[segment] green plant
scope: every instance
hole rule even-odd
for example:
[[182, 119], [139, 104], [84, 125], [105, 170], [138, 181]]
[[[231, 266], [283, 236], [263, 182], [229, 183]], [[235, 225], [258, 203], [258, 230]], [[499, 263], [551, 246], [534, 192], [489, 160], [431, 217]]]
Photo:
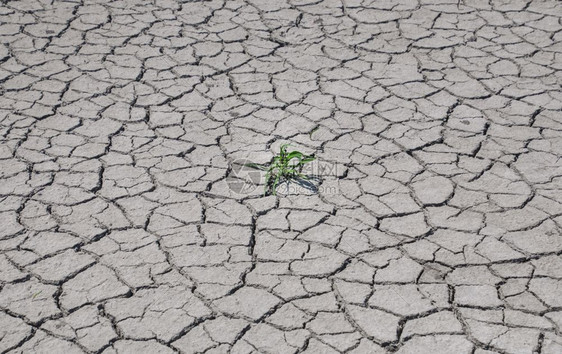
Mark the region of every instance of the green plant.
[[314, 155], [306, 155], [301, 152], [295, 150], [288, 153], [287, 149], [291, 144], [282, 144], [278, 155], [274, 156], [269, 166], [265, 166], [252, 163], [247, 165], [251, 167], [266, 171], [265, 178], [265, 182], [264, 195], [273, 194], [271, 195], [276, 195], [276, 190], [280, 182], [293, 180], [299, 178], [308, 179], [307, 175], [302, 174], [302, 169], [306, 163], [316, 160], [315, 159]]

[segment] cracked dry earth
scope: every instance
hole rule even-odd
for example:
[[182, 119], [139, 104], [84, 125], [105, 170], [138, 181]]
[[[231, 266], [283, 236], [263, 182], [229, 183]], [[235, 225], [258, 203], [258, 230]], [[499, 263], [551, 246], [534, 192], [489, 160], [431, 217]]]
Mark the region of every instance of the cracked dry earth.
[[[0, 177], [0, 352], [19, 353], [522, 353], [562, 353], [562, 24], [562, 3], [555, 1], [475, 1], [269, 0], [181, 2], [168, 0], [86, 1], [23, 1], [4, 1], [0, 7]], [[322, 178], [317, 192], [303, 189], [284, 197], [261, 196], [263, 185], [243, 195], [228, 187], [234, 160], [245, 158], [265, 164], [286, 141], [305, 153], [316, 152], [320, 163], [335, 167]]]

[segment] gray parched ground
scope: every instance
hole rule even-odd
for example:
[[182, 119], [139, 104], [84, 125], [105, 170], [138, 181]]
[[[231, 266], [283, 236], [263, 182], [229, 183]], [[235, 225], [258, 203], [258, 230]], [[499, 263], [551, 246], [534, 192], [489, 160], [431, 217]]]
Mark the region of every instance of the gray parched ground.
[[[415, 353], [448, 354], [527, 353], [562, 354], [562, 2], [551, 0], [278, 0], [189, 1], [167, 0], [2, 0], [0, 12], [0, 353], [238, 353]], [[262, 196], [263, 185], [239, 185], [244, 179], [232, 165], [241, 159], [267, 163], [286, 141], [302, 152], [317, 154], [317, 166], [330, 168], [314, 189], [298, 187], [285, 196]]]

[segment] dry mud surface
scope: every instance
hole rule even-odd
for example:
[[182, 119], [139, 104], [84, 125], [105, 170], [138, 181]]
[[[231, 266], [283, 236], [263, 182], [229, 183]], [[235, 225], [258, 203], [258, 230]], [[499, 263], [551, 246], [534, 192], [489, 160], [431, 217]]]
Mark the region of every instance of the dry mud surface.
[[[562, 353], [562, 303], [562, 3], [558, 1], [402, 0], [92, 1], [3, 1], [0, 7], [0, 352], [16, 353], [476, 353]], [[325, 168], [316, 190], [298, 187], [285, 197], [261, 196], [263, 186], [242, 185], [233, 163], [242, 158], [261, 163], [269, 161], [282, 142], [318, 156], [316, 167]]]

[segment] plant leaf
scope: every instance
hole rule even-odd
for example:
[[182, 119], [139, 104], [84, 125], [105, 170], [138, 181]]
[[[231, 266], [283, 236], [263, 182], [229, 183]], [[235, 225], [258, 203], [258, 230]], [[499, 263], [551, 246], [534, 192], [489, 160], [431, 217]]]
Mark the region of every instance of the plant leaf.
[[289, 144], [282, 144], [280, 148], [280, 154], [281, 156], [285, 156], [287, 152], [287, 148], [291, 145]]
[[266, 171], [265, 180], [264, 195], [275, 195], [280, 182], [284, 180], [287, 181], [297, 178], [309, 179], [307, 175], [302, 174], [302, 169], [305, 164], [316, 159], [315, 155], [306, 155], [299, 151], [295, 150], [296, 151], [287, 152], [288, 148], [292, 144], [286, 143], [280, 145], [279, 154], [273, 157], [269, 166], [265, 165], [249, 164], [249, 166]]
[[255, 163], [247, 163], [243, 165], [249, 167], [264, 171], [267, 170], [267, 167], [263, 165]]
[[289, 161], [295, 158], [298, 158], [299, 160], [303, 160], [302, 159], [305, 155], [298, 151], [291, 151], [287, 156], [287, 161]]

